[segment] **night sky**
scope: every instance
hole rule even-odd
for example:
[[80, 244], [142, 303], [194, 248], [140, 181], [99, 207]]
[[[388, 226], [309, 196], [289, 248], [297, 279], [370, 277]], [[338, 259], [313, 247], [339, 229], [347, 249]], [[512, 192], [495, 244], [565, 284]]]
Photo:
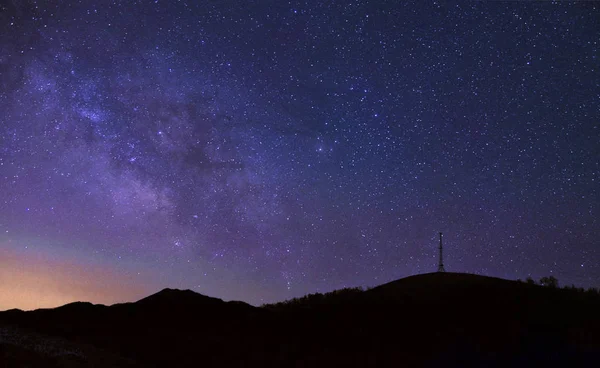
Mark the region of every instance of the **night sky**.
[[260, 304], [344, 287], [373, 286], [403, 277], [437, 270], [438, 231], [444, 233], [446, 271], [475, 273], [513, 279], [554, 275], [562, 285], [600, 286], [599, 200], [600, 164], [600, 95], [599, 76], [600, 4], [595, 2], [488, 2], [304, 1], [29, 1], [11, 0], [0, 6], [0, 309], [55, 306], [77, 300], [108, 304], [135, 300], [166, 287], [190, 289], [211, 296]]

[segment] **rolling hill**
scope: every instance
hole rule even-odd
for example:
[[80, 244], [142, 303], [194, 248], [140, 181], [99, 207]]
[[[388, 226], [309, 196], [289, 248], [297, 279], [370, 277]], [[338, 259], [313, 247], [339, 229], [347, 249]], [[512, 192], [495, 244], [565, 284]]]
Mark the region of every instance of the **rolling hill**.
[[364, 291], [354, 290], [312, 296], [257, 308], [242, 302], [226, 302], [187, 290], [166, 289], [136, 302], [107, 306], [78, 302], [56, 308], [26, 312], [15, 310], [0, 312], [0, 362], [3, 367], [159, 367], [184, 366], [202, 367], [245, 366], [276, 367], [351, 366], [406, 366], [411, 367], [464, 366], [593, 366], [600, 360], [600, 298], [599, 294], [540, 286], [477, 275], [450, 273], [435, 273], [408, 277]]

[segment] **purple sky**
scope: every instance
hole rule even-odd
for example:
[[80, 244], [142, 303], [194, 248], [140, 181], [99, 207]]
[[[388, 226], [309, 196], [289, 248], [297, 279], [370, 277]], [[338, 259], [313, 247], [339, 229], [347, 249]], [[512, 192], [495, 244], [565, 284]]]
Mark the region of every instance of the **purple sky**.
[[0, 276], [0, 309], [51, 306], [81, 299], [104, 303], [134, 300], [165, 287], [185, 288], [216, 297], [260, 304], [348, 286], [372, 286], [414, 274], [436, 271], [438, 232], [444, 232], [446, 270], [515, 279], [553, 275], [563, 284], [600, 287], [598, 200], [600, 165], [598, 22], [600, 13], [598, 2], [390, 2], [172, 1], [83, 1], [76, 3], [58, 1], [14, 1], [0, 7]]

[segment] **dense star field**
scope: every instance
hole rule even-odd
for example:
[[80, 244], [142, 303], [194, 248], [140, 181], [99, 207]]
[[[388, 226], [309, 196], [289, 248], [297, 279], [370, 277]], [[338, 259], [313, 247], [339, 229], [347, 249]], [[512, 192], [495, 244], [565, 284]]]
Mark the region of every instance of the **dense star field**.
[[444, 232], [445, 270], [485, 274], [512, 279], [553, 275], [563, 284], [600, 287], [599, 210], [600, 167], [599, 4], [595, 2], [488, 2], [304, 1], [42, 1], [12, 0], [0, 5], [0, 309], [54, 306], [76, 300], [106, 303], [135, 300], [165, 287], [188, 288], [207, 295], [259, 304], [341, 287], [371, 286], [409, 275], [437, 270], [438, 231]]

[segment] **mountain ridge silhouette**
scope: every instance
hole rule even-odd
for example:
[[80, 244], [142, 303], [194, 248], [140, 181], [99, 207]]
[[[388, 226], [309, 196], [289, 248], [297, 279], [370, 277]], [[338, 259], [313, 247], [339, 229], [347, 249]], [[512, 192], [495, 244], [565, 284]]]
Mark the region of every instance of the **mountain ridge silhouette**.
[[21, 345], [2, 342], [2, 329], [13, 329], [23, 336], [43, 336], [76, 346], [81, 352], [76, 362], [55, 360], [55, 365], [44, 365], [48, 356], [41, 355], [39, 364], [28, 362], [31, 367], [96, 366], [105, 354], [114, 366], [148, 367], [195, 366], [393, 366], [402, 363], [409, 366], [507, 366], [555, 365], [584, 366], [600, 357], [600, 297], [596, 294], [546, 287], [485, 276], [455, 273], [433, 273], [406, 277], [363, 291], [353, 290], [311, 295], [286, 302], [257, 307], [241, 302], [228, 302], [192, 291], [167, 288], [137, 301], [106, 306], [77, 301], [54, 309], [0, 312], [0, 362], [3, 358], [2, 351], [13, 351], [18, 367], [25, 354]]

